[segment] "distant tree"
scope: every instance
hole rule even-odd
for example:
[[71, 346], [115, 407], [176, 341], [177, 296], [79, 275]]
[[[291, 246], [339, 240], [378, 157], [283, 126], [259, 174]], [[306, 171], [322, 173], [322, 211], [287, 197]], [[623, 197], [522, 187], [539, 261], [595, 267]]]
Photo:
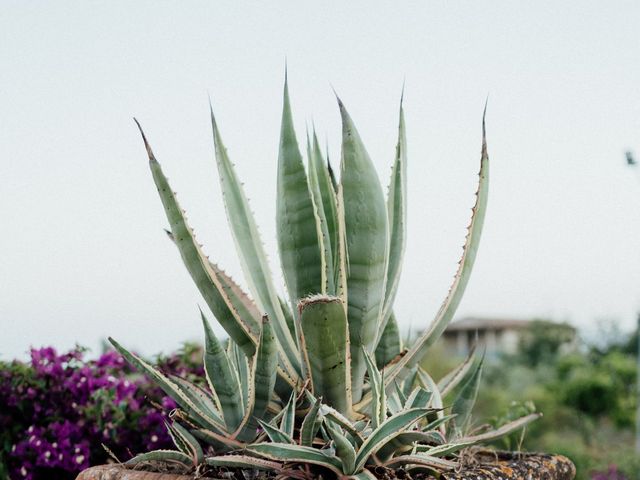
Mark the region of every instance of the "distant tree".
[[519, 355], [521, 362], [529, 366], [535, 367], [541, 364], [546, 364], [553, 363], [564, 348], [575, 341], [576, 333], [575, 329], [571, 326], [565, 323], [556, 323], [544, 320], [534, 320], [529, 326], [527, 330], [521, 337], [519, 341]]

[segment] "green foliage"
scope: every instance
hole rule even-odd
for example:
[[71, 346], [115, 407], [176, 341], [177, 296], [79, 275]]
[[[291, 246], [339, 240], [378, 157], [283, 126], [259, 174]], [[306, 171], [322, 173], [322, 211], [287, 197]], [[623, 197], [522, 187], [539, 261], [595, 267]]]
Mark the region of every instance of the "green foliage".
[[[338, 100], [342, 123], [342, 147], [340, 177], [337, 181], [319, 147], [315, 131], [307, 142], [308, 172], [296, 139], [287, 84], [285, 80], [278, 168], [276, 217], [279, 252], [289, 303], [279, 297], [247, 197], [224, 146], [217, 121], [211, 113], [216, 159], [228, 220], [251, 296], [205, 255], [143, 133], [152, 173], [171, 228], [170, 236], [211, 312], [230, 337], [226, 350], [202, 315], [206, 339], [204, 353], [206, 388], [165, 375], [112, 340], [113, 345], [129, 361], [156, 381], [179, 405], [168, 428], [178, 450], [143, 454], [132, 462], [162, 458], [188, 465], [239, 466], [277, 470], [312, 466], [328, 469], [340, 476], [368, 476], [367, 466], [380, 464], [429, 467], [436, 470], [453, 468], [455, 464], [444, 458], [465, 447], [509, 434], [538, 417], [532, 414], [478, 436], [472, 434], [470, 420], [479, 385], [482, 362], [471, 357], [454, 373], [448, 389], [456, 387], [452, 415], [445, 415], [442, 397], [435, 382], [418, 365], [452, 318], [468, 283], [478, 248], [488, 198], [488, 158], [484, 128], [478, 192], [461, 260], [452, 286], [431, 326], [404, 352], [393, 311], [406, 240], [406, 140], [402, 101], [399, 114], [398, 140], [387, 199], [365, 147], [343, 103]], [[206, 458], [196, 439], [212, 448], [218, 456]], [[456, 428], [447, 428], [447, 421], [457, 416]]]

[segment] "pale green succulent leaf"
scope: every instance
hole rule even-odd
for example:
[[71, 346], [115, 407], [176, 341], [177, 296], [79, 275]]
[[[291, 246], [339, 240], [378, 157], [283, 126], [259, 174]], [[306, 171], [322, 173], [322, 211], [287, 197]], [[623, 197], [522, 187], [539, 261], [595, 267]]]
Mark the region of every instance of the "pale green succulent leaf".
[[283, 354], [281, 360], [289, 374], [294, 377], [300, 374], [300, 363], [295, 341], [287, 325], [286, 319], [279, 303], [277, 292], [272, 279], [270, 270], [255, 220], [246, 196], [225, 148], [212, 110], [211, 115], [215, 148], [215, 153], [227, 217], [237, 249], [243, 271], [251, 292], [260, 310], [266, 313], [273, 322], [273, 328]]
[[398, 135], [395, 158], [390, 181], [387, 202], [387, 210], [389, 222], [389, 260], [383, 311], [382, 322], [379, 332], [383, 332], [390, 317], [394, 300], [396, 296], [400, 279], [400, 275], [406, 243], [407, 195], [407, 152], [404, 113], [401, 100], [400, 105]]
[[204, 453], [199, 443], [193, 435], [188, 430], [178, 423], [175, 422], [170, 426], [173, 434], [176, 439], [179, 438], [181, 443], [188, 449], [188, 454], [192, 457], [194, 465], [198, 465], [202, 463], [204, 458]]
[[156, 450], [137, 455], [124, 463], [126, 466], [133, 466], [145, 462], [153, 462], [157, 461], [171, 463], [179, 463], [188, 467], [193, 466], [193, 459], [188, 455], [179, 451], [173, 450]]
[[242, 388], [236, 372], [223, 346], [215, 335], [204, 314], [201, 311], [201, 316], [205, 333], [204, 356], [204, 365], [206, 377], [210, 387], [215, 393], [218, 399], [226, 427], [228, 431], [233, 431], [238, 428], [244, 416]]
[[253, 469], [271, 471], [277, 471], [281, 470], [282, 466], [280, 463], [267, 460], [246, 455], [224, 455], [220, 456], [208, 457], [204, 460], [206, 464], [215, 467], [225, 467], [234, 468]]
[[203, 426], [217, 428], [218, 424], [190, 398], [175, 383], [158, 370], [136, 355], [131, 353], [109, 336], [109, 341], [114, 347], [126, 360], [140, 371], [146, 374], [191, 417], [197, 422]]
[[281, 419], [280, 428], [288, 437], [292, 438], [294, 434], [295, 420], [295, 413], [296, 409], [297, 397], [295, 389], [291, 391], [291, 395], [288, 401], [283, 410], [283, 414]]
[[181, 392], [203, 412], [207, 415], [218, 428], [223, 431], [225, 430], [224, 421], [220, 413], [220, 409], [218, 399], [208, 391], [180, 377], [172, 375], [167, 376]]
[[299, 303], [301, 336], [301, 344], [304, 360], [308, 365], [313, 391], [316, 396], [321, 396], [326, 404], [348, 415], [351, 411], [352, 400], [351, 395], [350, 360], [348, 323], [345, 314], [344, 303], [337, 297], [318, 295], [304, 299]]
[[250, 372], [249, 365], [247, 356], [246, 356], [232, 339], [229, 338], [227, 348], [227, 355], [238, 377], [238, 380], [241, 387], [243, 408], [247, 407], [249, 394]]
[[438, 471], [447, 470], [452, 470], [457, 467], [458, 463], [420, 453], [417, 453], [413, 455], [404, 455], [397, 457], [395, 457], [385, 462], [384, 466], [388, 467], [409, 466], [424, 466], [432, 468]]
[[148, 154], [150, 168], [168, 220], [170, 224], [173, 240], [178, 248], [183, 261], [201, 294], [218, 321], [231, 337], [249, 354], [254, 353], [256, 338], [251, 318], [241, 318], [232, 305], [210, 267], [209, 262], [196, 240], [192, 229], [188, 224], [183, 211], [160, 166], [153, 153], [144, 133], [138, 124]]
[[405, 409], [418, 408], [424, 408], [428, 407], [434, 392], [429, 391], [424, 388], [420, 387], [416, 387], [407, 399], [405, 403]]
[[431, 324], [418, 338], [413, 344], [409, 350], [398, 362], [393, 368], [389, 375], [385, 375], [385, 381], [387, 386], [397, 379], [402, 379], [408, 375], [412, 368], [420, 362], [428, 350], [439, 338], [453, 317], [461, 300], [469, 280], [476, 257], [485, 217], [488, 197], [489, 175], [489, 161], [487, 151], [484, 117], [483, 115], [483, 132], [481, 162], [479, 177], [479, 183], [471, 221], [469, 226], [461, 260], [452, 285], [448, 294]]
[[376, 363], [379, 368], [383, 368], [388, 364], [402, 352], [402, 342], [396, 318], [392, 310], [391, 311], [379, 341], [376, 347], [375, 352]]
[[269, 438], [272, 442], [281, 443], [288, 443], [293, 444], [294, 442], [289, 434], [274, 426], [268, 423], [258, 419], [258, 423], [265, 432]]
[[373, 455], [388, 442], [403, 432], [413, 424], [428, 414], [431, 409], [417, 408], [401, 412], [389, 418], [373, 431], [360, 447], [356, 461], [356, 471], [360, 470], [364, 465], [368, 458]]
[[334, 426], [330, 423], [325, 423], [327, 430], [335, 445], [336, 453], [337, 457], [341, 459], [343, 474], [350, 475], [355, 473], [356, 450], [349, 440], [339, 429], [339, 427]]
[[295, 133], [290, 105], [287, 81], [285, 79], [279, 154], [278, 159], [276, 217], [278, 244], [283, 272], [292, 306], [296, 305], [298, 300], [312, 294], [326, 293], [326, 268], [327, 262], [323, 245], [323, 235], [320, 218], [315, 207]]
[[383, 382], [382, 376], [370, 354], [367, 351], [363, 349], [363, 353], [365, 360], [372, 394], [371, 415], [372, 425], [374, 429], [383, 423], [387, 417], [387, 413], [386, 394]]
[[468, 377], [461, 386], [452, 404], [452, 413], [457, 415], [455, 422], [457, 430], [461, 433], [465, 432], [471, 419], [472, 410], [476, 400], [479, 389], [484, 357], [484, 355], [469, 373]]
[[464, 361], [443, 377], [438, 383], [438, 388], [443, 398], [453, 391], [468, 374], [474, 364], [477, 343], [474, 343]]
[[256, 419], [263, 419], [274, 392], [277, 370], [278, 354], [277, 343], [269, 320], [266, 315], [263, 319], [262, 330], [256, 356], [253, 361], [251, 377], [253, 381], [248, 406], [242, 423], [236, 433], [238, 440], [243, 441], [252, 441], [256, 434], [259, 425]]
[[281, 443], [261, 443], [249, 445], [246, 449], [247, 452], [255, 454], [268, 459], [291, 463], [312, 464], [321, 466], [329, 469], [339, 476], [342, 476], [342, 464], [339, 458], [334, 455], [327, 454], [317, 448]]
[[377, 173], [352, 120], [341, 101], [339, 103], [342, 120], [342, 154], [339, 203], [344, 206], [345, 234], [348, 265], [347, 272], [348, 312], [352, 367], [351, 372], [353, 395], [354, 401], [359, 401], [362, 395], [366, 365], [363, 353], [363, 348], [372, 354], [375, 349], [384, 300], [388, 257], [388, 246], [389, 236], [388, 219], [384, 196]]
[[465, 436], [458, 441], [463, 442], [469, 442], [472, 444], [491, 442], [503, 437], [523, 428], [530, 423], [536, 420], [543, 415], [539, 413], [534, 413], [522, 417], [499, 427], [499, 428], [488, 431], [477, 435]]
[[322, 398], [317, 398], [303, 420], [300, 430], [300, 445], [311, 447], [322, 422], [322, 418], [319, 414]]

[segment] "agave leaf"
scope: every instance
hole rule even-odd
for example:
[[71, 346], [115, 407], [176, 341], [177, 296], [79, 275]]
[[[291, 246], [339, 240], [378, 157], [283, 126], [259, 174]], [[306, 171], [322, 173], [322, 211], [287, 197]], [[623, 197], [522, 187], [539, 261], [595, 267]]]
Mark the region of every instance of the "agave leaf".
[[279, 303], [277, 292], [272, 280], [271, 273], [253, 214], [250, 209], [248, 201], [224, 146], [212, 109], [211, 116], [216, 158], [227, 216], [236, 245], [242, 268], [252, 294], [260, 310], [266, 313], [273, 322], [273, 328], [283, 353], [281, 360], [289, 374], [294, 378], [300, 374], [300, 364], [295, 341], [287, 326], [286, 319]]
[[484, 115], [483, 116], [483, 134], [480, 172], [479, 177], [479, 184], [472, 216], [458, 270], [448, 294], [431, 324], [414, 343], [409, 350], [398, 362], [393, 368], [389, 375], [385, 375], [385, 385], [390, 385], [397, 379], [401, 380], [409, 374], [412, 367], [416, 366], [424, 356], [426, 352], [438, 339], [453, 317], [466, 288], [475, 260], [481, 235], [487, 205], [489, 177], [489, 161], [487, 151]]
[[391, 468], [403, 465], [417, 465], [430, 467], [437, 470], [451, 470], [457, 467], [457, 463], [439, 458], [429, 456], [425, 454], [418, 453], [413, 455], [404, 455], [397, 457], [391, 459], [384, 464], [384, 466]]
[[312, 143], [308, 149], [308, 160], [309, 182], [319, 216], [326, 230], [326, 239], [323, 243], [327, 262], [327, 294], [336, 294], [335, 284], [337, 280], [336, 275], [338, 268], [338, 236], [336, 192], [332, 184], [328, 168], [328, 163], [325, 163], [318, 141], [315, 129], [312, 136]]
[[322, 396], [326, 403], [348, 416], [351, 411], [352, 401], [351, 397], [350, 358], [348, 327], [343, 304], [339, 298], [319, 295], [303, 299], [298, 306], [300, 314], [301, 338], [301, 348], [305, 361], [309, 366], [311, 381], [315, 395]]
[[311, 447], [314, 439], [322, 422], [322, 419], [319, 414], [322, 398], [317, 398], [312, 407], [303, 420], [300, 430], [300, 445]]
[[204, 365], [206, 377], [210, 387], [215, 393], [219, 401], [225, 424], [228, 431], [234, 431], [240, 424], [244, 416], [242, 390], [238, 377], [222, 345], [217, 338], [202, 311], [201, 316], [205, 332]]
[[220, 414], [219, 402], [214, 396], [202, 388], [182, 378], [170, 374], [168, 377], [182, 393], [213, 421], [217, 427], [222, 431], [224, 431], [224, 421]]
[[[418, 366], [417, 373], [417, 377], [420, 383], [427, 391], [431, 392], [432, 396], [431, 401], [429, 406], [436, 410], [436, 416], [441, 419], [445, 417], [443, 409], [443, 403], [441, 395], [435, 382], [431, 376], [422, 368]], [[446, 435], [446, 430], [444, 422], [440, 426], [440, 430], [443, 435]]]
[[171, 450], [156, 450], [137, 455], [124, 463], [125, 465], [132, 466], [143, 462], [158, 461], [173, 463], [179, 463], [188, 466], [193, 466], [193, 462], [190, 456], [179, 451]]
[[418, 446], [416, 449], [417, 452], [422, 453], [429, 456], [436, 457], [447, 455], [455, 452], [472, 445], [472, 442], [467, 441], [457, 440], [457, 441], [436, 446], [429, 447], [425, 446]]
[[192, 459], [194, 465], [198, 465], [201, 464], [204, 458], [204, 453], [199, 443], [189, 431], [178, 423], [174, 423], [173, 425], [170, 425], [172, 432], [175, 438], [179, 438], [181, 443], [188, 448], [188, 452]]
[[216, 276], [211, 270], [207, 259], [196, 240], [193, 231], [188, 224], [183, 211], [177, 201], [176, 197], [155, 157], [142, 129], [137, 121], [148, 155], [150, 168], [168, 220], [171, 226], [172, 237], [191, 276], [210, 309], [227, 333], [249, 354], [254, 354], [256, 338], [252, 329], [258, 325], [252, 325], [252, 318], [241, 318], [226, 295]]
[[400, 398], [398, 394], [398, 388], [397, 388], [387, 396], [387, 408], [389, 413], [393, 415], [399, 412], [403, 409], [403, 403]]
[[283, 409], [283, 413], [280, 425], [280, 429], [284, 432], [291, 438], [293, 437], [295, 424], [295, 414], [297, 399], [296, 392], [297, 391], [293, 390], [290, 397], [288, 402]]
[[[406, 398], [410, 395], [413, 391], [417, 381], [418, 377], [417, 367], [412, 370], [412, 371], [408, 377], [404, 379], [404, 381], [399, 383], [402, 385], [403, 392]], [[394, 382], [396, 385], [400, 382]]]
[[269, 438], [272, 442], [281, 443], [286, 443], [293, 444], [294, 442], [289, 434], [274, 426], [259, 419], [258, 418], [258, 423], [265, 432]]
[[398, 138], [395, 159], [392, 170], [387, 201], [387, 210], [389, 222], [389, 262], [387, 272], [387, 278], [382, 320], [379, 335], [385, 330], [386, 324], [389, 319], [398, 288], [406, 241], [407, 193], [407, 152], [404, 115], [401, 98], [399, 115]]
[[372, 425], [374, 429], [383, 423], [387, 417], [387, 412], [386, 395], [382, 377], [376, 366], [374, 361], [366, 350], [362, 350], [364, 355], [367, 367], [372, 394], [372, 398], [371, 415]]
[[256, 419], [262, 419], [266, 411], [274, 391], [277, 369], [277, 343], [268, 317], [264, 315], [261, 335], [256, 355], [253, 362], [251, 378], [253, 379], [253, 387], [250, 396], [248, 407], [239, 429], [234, 433], [234, 437], [241, 441], [251, 441], [255, 436], [259, 425]]
[[438, 388], [443, 398], [453, 391], [467, 375], [474, 363], [474, 361], [477, 344], [475, 342], [464, 361], [441, 379], [438, 383]]
[[310, 447], [280, 443], [261, 443], [249, 445], [246, 449], [247, 452], [255, 454], [268, 459], [291, 463], [313, 464], [321, 466], [329, 469], [339, 476], [342, 476], [342, 464], [339, 458], [333, 455], [326, 454], [321, 450]]
[[387, 443], [377, 452], [376, 457], [381, 461], [386, 461], [393, 456], [395, 456], [412, 450], [414, 446], [414, 443], [421, 442], [431, 441], [433, 437], [432, 432], [414, 431], [409, 431], [400, 434]]
[[343, 186], [339, 185], [337, 190], [336, 201], [337, 248], [335, 261], [336, 267], [336, 294], [343, 302], [345, 310], [345, 315], [348, 315], [348, 287], [347, 283], [349, 263], [347, 248], [345, 214], [344, 204], [341, 191]]
[[433, 395], [433, 393], [421, 387], [416, 387], [407, 399], [405, 403], [405, 408], [407, 409], [420, 407], [425, 408], [429, 406], [429, 403]]
[[282, 465], [279, 463], [245, 455], [225, 455], [221, 456], [207, 457], [204, 462], [210, 466], [219, 467], [242, 468], [264, 470], [272, 470], [277, 471], [281, 470]]
[[225, 452], [234, 449], [243, 449], [247, 445], [234, 439], [228, 434], [222, 434], [216, 431], [208, 429], [196, 429], [192, 430], [192, 434], [199, 439], [213, 446], [218, 452]]
[[336, 453], [342, 464], [342, 471], [347, 475], [351, 475], [355, 473], [355, 468], [356, 452], [353, 446], [349, 440], [339, 429], [339, 427], [334, 426], [330, 423], [325, 423], [327, 430], [335, 445]]
[[540, 413], [534, 413], [521, 417], [498, 428], [481, 434], [463, 437], [458, 441], [463, 442], [470, 442], [470, 444], [474, 444], [490, 442], [514, 432], [524, 427], [528, 424], [542, 416]]
[[176, 433], [172, 426], [166, 421], [164, 421], [165, 427], [173, 443], [177, 448], [181, 452], [193, 458], [192, 451], [189, 446], [189, 445], [184, 442], [182, 438], [178, 435]]
[[120, 354], [137, 369], [145, 373], [190, 416], [201, 425], [207, 427], [218, 428], [218, 424], [190, 398], [173, 381], [168, 378], [158, 370], [137, 356], [131, 353], [109, 336], [109, 341]]
[[398, 326], [397, 321], [393, 312], [390, 312], [389, 316], [375, 351], [376, 363], [379, 369], [385, 366], [400, 354], [402, 350], [402, 343]]
[[280, 304], [282, 311], [284, 315], [287, 326], [292, 336], [296, 335], [295, 323], [291, 309], [291, 307], [282, 297], [278, 296], [278, 300]]
[[315, 207], [293, 125], [287, 82], [285, 77], [284, 94], [278, 163], [276, 218], [278, 243], [283, 272], [292, 306], [296, 305], [298, 300], [312, 294], [326, 293], [326, 269], [327, 261], [323, 244], [323, 235], [320, 218]]
[[470, 422], [472, 410], [476, 400], [479, 388], [483, 362], [483, 357], [477, 363], [468, 378], [463, 384], [453, 402], [452, 409], [452, 413], [457, 415], [455, 421], [456, 427], [459, 431], [464, 432]]
[[228, 339], [227, 355], [238, 377], [242, 392], [242, 403], [244, 409], [248, 402], [250, 375], [248, 360], [246, 356], [239, 348], [232, 339]]
[[348, 476], [347, 479], [352, 480], [377, 480], [377, 478], [373, 473], [366, 469], [363, 469], [362, 472], [356, 473], [358, 474]]
[[430, 409], [418, 408], [401, 412], [389, 418], [372, 432], [370, 436], [366, 439], [359, 449], [356, 460], [356, 471], [360, 470], [370, 456], [376, 454], [376, 452], [388, 442], [402, 433], [412, 424], [429, 413]]
[[361, 398], [366, 369], [363, 348], [372, 353], [374, 351], [383, 308], [388, 258], [389, 226], [383, 191], [378, 176], [366, 150], [354, 125], [342, 102], [338, 100], [342, 121], [342, 154], [340, 186], [341, 203], [344, 207], [348, 264], [347, 276], [349, 329], [351, 346], [353, 399], [358, 402]]

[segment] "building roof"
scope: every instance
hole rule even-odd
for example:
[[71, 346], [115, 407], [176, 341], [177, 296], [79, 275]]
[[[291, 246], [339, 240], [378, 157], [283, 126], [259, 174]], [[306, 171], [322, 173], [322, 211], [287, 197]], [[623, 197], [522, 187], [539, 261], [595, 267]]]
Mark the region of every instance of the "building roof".
[[492, 318], [466, 317], [455, 321], [448, 325], [445, 332], [488, 330], [521, 329], [527, 328], [530, 324], [531, 320], [514, 319], [504, 318]]

